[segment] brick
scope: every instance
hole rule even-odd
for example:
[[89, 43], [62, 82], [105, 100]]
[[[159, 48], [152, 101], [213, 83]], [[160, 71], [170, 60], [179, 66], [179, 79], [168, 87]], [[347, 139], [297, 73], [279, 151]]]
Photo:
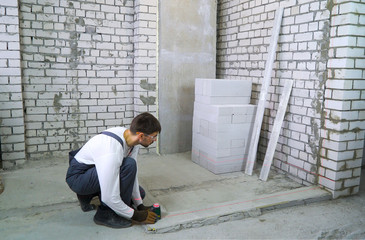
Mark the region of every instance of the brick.
[[333, 90], [333, 96], [332, 94], [333, 99], [337, 99], [339, 100], [343, 99], [345, 100], [352, 99], [360, 99], [360, 91], [345, 91], [337, 90]]
[[81, 3], [81, 9], [86, 10], [96, 11], [100, 11], [100, 6], [99, 4], [95, 4]]
[[340, 162], [337, 162], [332, 160], [321, 158], [321, 166], [331, 169], [331, 170], [338, 171], [344, 167], [347, 162], [345, 163], [344, 161]]
[[329, 136], [331, 137], [329, 138], [335, 141], [346, 141], [355, 140], [356, 138], [356, 133], [351, 132], [343, 133], [334, 132], [330, 132]]
[[326, 119], [324, 123], [324, 126], [328, 129], [338, 131], [345, 131], [349, 129], [349, 123], [347, 122], [341, 122], [333, 121], [330, 119]]
[[18, 7], [18, 3], [17, 1], [5, 0], [0, 0], [0, 6], [13, 7]]
[[344, 182], [344, 187], [348, 187], [359, 186], [360, 184], [360, 177], [356, 177], [358, 178], [346, 179]]
[[318, 180], [318, 184], [326, 187], [333, 190], [337, 190], [341, 188], [342, 184], [342, 182], [340, 181], [334, 181], [330, 179], [320, 176], [319, 176]]
[[355, 177], [360, 177], [361, 175], [361, 168], [355, 168], [357, 169], [353, 169], [353, 173], [352, 176]]
[[364, 123], [365, 125], [365, 120], [362, 121], [350, 122], [349, 130], [351, 130], [355, 131], [359, 129], [363, 129]]
[[364, 56], [361, 50], [361, 48], [357, 47], [341, 47], [336, 49], [336, 57], [339, 58], [353, 57], [354, 58], [360, 58]]
[[358, 24], [358, 22], [359, 16], [356, 14], [346, 14], [344, 15], [336, 15], [331, 17], [331, 25], [334, 26], [342, 25], [353, 24]]
[[331, 38], [330, 45], [328, 46], [333, 47], [341, 47], [356, 46], [356, 37], [335, 37]]
[[351, 103], [350, 101], [346, 101], [332, 100], [327, 99], [325, 102], [325, 105], [327, 109], [340, 110], [350, 110], [351, 108]]
[[328, 81], [327, 79], [326, 85], [328, 88], [335, 89], [352, 89], [353, 83], [353, 81], [345, 80], [341, 80], [329, 79]]
[[360, 158], [358, 159], [352, 160], [348, 160], [346, 161], [346, 165], [348, 169], [361, 167], [362, 163], [362, 159]]
[[107, 107], [105, 106], [90, 106], [89, 108], [89, 112], [107, 112]]
[[328, 150], [327, 152], [327, 156], [328, 158], [336, 161], [340, 161], [349, 159], [353, 159], [354, 155], [354, 151], [342, 151], [340, 152]]
[[293, 157], [292, 156], [288, 156], [288, 163], [293, 166], [297, 168], [303, 168], [304, 166], [304, 161], [301, 160]]
[[[25, 152], [23, 151], [21, 151], [19, 152], [3, 153], [3, 158], [9, 161], [12, 160], [21, 159], [25, 159]], [[7, 161], [4, 161], [3, 166], [4, 164], [4, 168]], [[8, 166], [13, 166], [13, 164], [9, 164]]]
[[336, 35], [341, 36], [355, 35], [361, 36], [360, 32], [361, 33], [365, 31], [365, 27], [361, 26], [348, 25], [346, 26], [338, 26], [338, 34]]
[[113, 113], [97, 113], [97, 118], [100, 119], [115, 119], [115, 114]]
[[347, 143], [348, 144], [348, 148], [349, 150], [352, 149], [362, 149], [364, 145], [364, 140], [360, 140], [356, 141], [352, 141]]
[[352, 109], [354, 110], [358, 109], [359, 110], [365, 109], [365, 101], [361, 100], [362, 101], [352, 101]]
[[295, 34], [294, 40], [295, 38], [295, 42], [300, 42], [313, 40], [313, 33], [311, 32], [305, 32], [307, 33], [303, 33]]
[[291, 105], [289, 105], [289, 109], [290, 109], [289, 111], [294, 114], [305, 115], [307, 114], [307, 107], [302, 107]]
[[353, 59], [329, 59], [328, 62], [328, 67], [333, 68], [354, 68], [355, 64], [355, 60]]
[[355, 68], [360, 68], [365, 65], [365, 59], [356, 59], [355, 66]]
[[351, 2], [346, 3], [346, 2], [339, 5], [339, 14], [354, 13], [362, 12], [364, 8], [363, 5], [364, 4]]
[[[294, 52], [293, 59], [294, 60], [310, 60], [311, 58], [311, 54], [308, 52], [296, 52], [295, 54]], [[298, 39], [299, 38], [304, 41], [306, 40], [302, 39], [299, 35]]]
[[295, 24], [306, 23], [304, 22], [309, 22], [313, 21], [314, 17], [314, 13], [312, 12], [310, 13], [298, 15], [295, 18]]

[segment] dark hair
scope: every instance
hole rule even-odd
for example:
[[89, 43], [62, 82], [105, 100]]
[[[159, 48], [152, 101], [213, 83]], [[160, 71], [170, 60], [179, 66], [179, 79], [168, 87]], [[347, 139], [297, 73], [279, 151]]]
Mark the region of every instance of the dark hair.
[[161, 126], [158, 120], [151, 114], [147, 112], [145, 112], [140, 114], [133, 119], [130, 127], [130, 131], [135, 134], [137, 132], [141, 132], [147, 134], [151, 134], [157, 131], [160, 132], [161, 132]]

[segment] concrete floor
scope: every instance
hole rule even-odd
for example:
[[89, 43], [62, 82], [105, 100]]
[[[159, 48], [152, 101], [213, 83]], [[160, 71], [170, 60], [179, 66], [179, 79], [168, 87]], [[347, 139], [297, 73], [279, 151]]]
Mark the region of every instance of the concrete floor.
[[[331, 197], [328, 193], [314, 186], [306, 187], [300, 185], [281, 175], [271, 174], [268, 183], [258, 180], [257, 173], [252, 176], [247, 176], [240, 172], [231, 174], [215, 175], [191, 162], [189, 153], [162, 156], [150, 155], [139, 156], [139, 173], [141, 185], [147, 190], [148, 197], [144, 202], [149, 203], [160, 202], [163, 212], [163, 218], [155, 224], [141, 227], [146, 232], [154, 232], [161, 233], [178, 231], [172, 236], [179, 236], [179, 233], [196, 232], [196, 227], [210, 228], [209, 224], [218, 229], [217, 224], [227, 226], [228, 222], [236, 223], [261, 216], [267, 210], [282, 208], [325, 200]], [[92, 218], [95, 212], [81, 213], [75, 196], [68, 188], [64, 181], [67, 163], [64, 159], [56, 162], [32, 162], [23, 169], [1, 173], [5, 186], [5, 191], [0, 196], [0, 230], [2, 239], [23, 239], [31, 236], [35, 239], [50, 237], [61, 239], [63, 235], [58, 235], [54, 232], [63, 231], [68, 236], [73, 233], [84, 233], [85, 238], [92, 239], [100, 233], [104, 233], [112, 239], [116, 230], [94, 225]], [[117, 230], [134, 234], [138, 226], [133, 226], [131, 230]], [[360, 227], [364, 221], [360, 220]], [[240, 231], [239, 227], [234, 231]], [[142, 235], [151, 236], [156, 234]], [[207, 234], [203, 230], [202, 234]], [[136, 236], [143, 233], [139, 232]]]
[[147, 230], [163, 233], [193, 227], [219, 223], [227, 221], [241, 219], [250, 216], [255, 216], [266, 210], [296, 205], [316, 201], [327, 200], [331, 198], [329, 193], [315, 186], [305, 187], [280, 174], [272, 173], [266, 183], [258, 179], [259, 172], [257, 169], [251, 177], [241, 172], [226, 174], [216, 175], [192, 162], [189, 152], [162, 156], [145, 156], [140, 159], [140, 182], [146, 189], [148, 197], [145, 201], [151, 203], [158, 202], [162, 207], [162, 220], [153, 225], [146, 226]]

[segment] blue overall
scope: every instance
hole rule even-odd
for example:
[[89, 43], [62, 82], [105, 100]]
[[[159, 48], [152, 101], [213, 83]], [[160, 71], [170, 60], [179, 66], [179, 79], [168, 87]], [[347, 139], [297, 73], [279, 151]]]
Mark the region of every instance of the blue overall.
[[[100, 191], [101, 192], [97, 173], [95, 165], [89, 165], [77, 162], [77, 161], [74, 157], [78, 151], [78, 150], [70, 152], [69, 157], [69, 167], [66, 176], [66, 181], [71, 190], [80, 195], [100, 195]], [[136, 162], [133, 158], [125, 157], [120, 168], [120, 194], [122, 199], [124, 203], [131, 207], [132, 201], [132, 192], [137, 170], [137, 166]], [[103, 132], [102, 134], [108, 135], [116, 139], [123, 145], [122, 141], [119, 137], [112, 133], [108, 132]], [[139, 187], [142, 200], [145, 196], [145, 192], [142, 187]]]

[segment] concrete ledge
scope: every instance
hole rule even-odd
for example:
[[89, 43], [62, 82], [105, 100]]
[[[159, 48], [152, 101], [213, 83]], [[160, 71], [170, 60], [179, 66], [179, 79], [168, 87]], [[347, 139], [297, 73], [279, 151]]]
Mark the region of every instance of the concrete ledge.
[[312, 186], [310, 187], [304, 187], [278, 193], [261, 196], [257, 199], [248, 200], [240, 202], [238, 201], [228, 202], [218, 205], [208, 207], [204, 209], [198, 209], [185, 212], [180, 212], [162, 213], [162, 219], [155, 224], [145, 226], [145, 231], [152, 233], [165, 233], [172, 232], [188, 228], [192, 228], [221, 223], [224, 222], [238, 220], [250, 217], [255, 217], [259, 216], [263, 213], [268, 211], [300, 205], [308, 204], [331, 199], [331, 194], [328, 192], [316, 186]]

